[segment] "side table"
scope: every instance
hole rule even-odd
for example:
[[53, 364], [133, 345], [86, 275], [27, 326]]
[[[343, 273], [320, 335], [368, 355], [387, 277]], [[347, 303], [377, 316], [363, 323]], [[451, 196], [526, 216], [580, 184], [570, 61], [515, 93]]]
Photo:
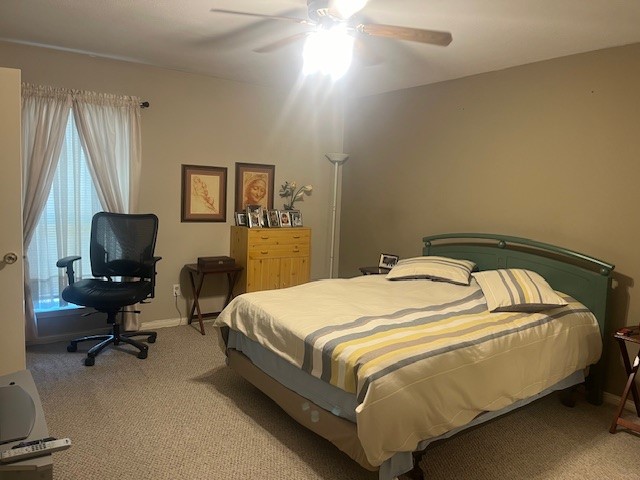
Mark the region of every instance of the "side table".
[[188, 324], [191, 324], [196, 310], [197, 312], [201, 335], [205, 335], [203, 320], [204, 317], [216, 316], [221, 312], [202, 313], [199, 303], [199, 298], [206, 275], [219, 274], [226, 274], [228, 283], [228, 291], [223, 308], [227, 306], [230, 301], [233, 297], [233, 289], [240, 273], [243, 269], [241, 265], [234, 264], [213, 269], [202, 270], [198, 269], [198, 264], [186, 264], [185, 266], [188, 271], [193, 295], [193, 303], [188, 318]]
[[609, 431], [615, 433], [618, 425], [638, 433], [640, 433], [640, 424], [621, 418], [622, 413], [630, 391], [632, 394], [636, 410], [636, 414], [640, 417], [640, 397], [635, 383], [635, 379], [640, 363], [640, 354], [636, 356], [632, 365], [630, 361], [627, 348], [627, 342], [636, 344], [640, 344], [640, 332], [637, 328], [627, 327], [616, 332], [614, 337], [620, 348], [625, 368], [628, 378], [626, 385], [623, 391], [618, 409]]
[[362, 267], [359, 267], [360, 272], [364, 275], [368, 275], [385, 274], [389, 273], [390, 269], [381, 267], [373, 266], [366, 266]]

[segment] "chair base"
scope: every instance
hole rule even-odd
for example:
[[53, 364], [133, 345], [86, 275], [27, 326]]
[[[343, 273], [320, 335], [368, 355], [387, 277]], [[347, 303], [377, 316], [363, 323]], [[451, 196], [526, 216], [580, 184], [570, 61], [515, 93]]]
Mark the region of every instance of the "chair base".
[[87, 357], [84, 362], [86, 367], [95, 365], [95, 357], [105, 348], [111, 344], [118, 345], [121, 343], [129, 344], [139, 349], [137, 356], [140, 359], [146, 359], [148, 354], [148, 345], [136, 340], [130, 337], [144, 336], [148, 336], [147, 343], [156, 343], [157, 332], [145, 331], [140, 331], [120, 333], [120, 325], [114, 322], [111, 334], [101, 335], [94, 335], [82, 337], [71, 341], [67, 348], [68, 353], [77, 351], [77, 344], [86, 341], [98, 341], [99, 343], [90, 348], [87, 353]]

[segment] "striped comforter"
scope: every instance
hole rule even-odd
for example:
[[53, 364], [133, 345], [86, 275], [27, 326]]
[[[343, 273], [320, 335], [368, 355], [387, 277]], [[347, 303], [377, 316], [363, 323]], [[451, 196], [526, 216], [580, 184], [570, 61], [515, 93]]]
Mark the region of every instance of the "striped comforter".
[[379, 465], [398, 451], [413, 451], [421, 440], [437, 436], [466, 424], [482, 412], [498, 410], [544, 390], [571, 374], [598, 361], [602, 348], [599, 328], [594, 316], [583, 306], [569, 297], [567, 306], [535, 314], [507, 312], [489, 313], [481, 290], [474, 280], [469, 287], [427, 280], [391, 282], [379, 275], [315, 282], [287, 289], [252, 293], [236, 297], [215, 321], [217, 326], [225, 325], [244, 334], [310, 374], [357, 396], [356, 414], [359, 438], [370, 464]]

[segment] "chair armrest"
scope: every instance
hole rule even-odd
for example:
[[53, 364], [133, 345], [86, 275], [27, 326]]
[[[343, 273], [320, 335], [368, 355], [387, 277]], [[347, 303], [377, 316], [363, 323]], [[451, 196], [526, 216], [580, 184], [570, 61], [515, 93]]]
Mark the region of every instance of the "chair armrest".
[[76, 261], [82, 258], [79, 256], [69, 256], [58, 260], [56, 266], [60, 268], [66, 268], [66, 272], [68, 279], [69, 286], [75, 282], [73, 264]]
[[158, 261], [159, 261], [163, 258], [159, 256], [154, 256], [152, 259], [144, 261], [143, 264], [149, 268], [150, 272], [150, 278], [152, 286], [152, 291], [150, 297], [153, 298], [155, 297], [156, 274], [155, 268]]

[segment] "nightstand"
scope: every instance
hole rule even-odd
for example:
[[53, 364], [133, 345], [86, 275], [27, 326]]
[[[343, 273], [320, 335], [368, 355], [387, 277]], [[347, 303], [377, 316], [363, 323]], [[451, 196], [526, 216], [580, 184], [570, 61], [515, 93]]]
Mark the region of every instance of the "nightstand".
[[630, 391], [631, 391], [635, 405], [636, 413], [640, 418], [640, 399], [635, 381], [635, 377], [638, 371], [640, 363], [640, 354], [636, 356], [632, 365], [630, 361], [627, 348], [627, 342], [636, 344], [640, 344], [640, 332], [638, 328], [632, 327], [627, 327], [617, 331], [614, 336], [620, 348], [625, 368], [628, 378], [625, 388], [621, 396], [620, 403], [616, 415], [610, 428], [610, 433], [615, 433], [618, 425], [638, 433], [640, 433], [640, 424], [625, 419], [620, 417], [622, 413]]
[[370, 275], [385, 274], [389, 273], [390, 269], [375, 266], [365, 266], [363, 267], [359, 267], [360, 272], [364, 275]]

